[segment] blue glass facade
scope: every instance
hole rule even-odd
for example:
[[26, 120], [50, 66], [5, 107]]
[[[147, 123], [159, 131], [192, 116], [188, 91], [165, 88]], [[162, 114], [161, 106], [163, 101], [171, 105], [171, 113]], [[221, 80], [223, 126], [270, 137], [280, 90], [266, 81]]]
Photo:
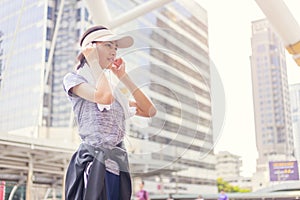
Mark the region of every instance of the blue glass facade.
[[44, 125], [54, 127], [66, 127], [74, 125], [72, 119], [70, 121], [71, 110], [71, 106], [63, 90], [62, 84], [63, 76], [68, 72], [73, 70], [76, 63], [76, 57], [79, 49], [78, 42], [80, 36], [82, 31], [85, 27], [89, 25], [88, 19], [88, 15], [87, 11], [84, 7], [79, 5], [77, 1], [66, 1], [63, 10], [61, 22], [59, 26], [59, 30], [57, 35], [55, 49], [53, 57], [53, 63], [51, 71], [49, 77], [51, 91], [49, 94], [49, 105], [45, 106], [49, 108], [49, 113], [44, 113]]
[[44, 67], [45, 47], [44, 48], [45, 28], [45, 9], [46, 1], [0, 1], [0, 30], [2, 34], [1, 39], [1, 53], [0, 57], [1, 63], [1, 76], [2, 78], [0, 90], [0, 131], [6, 131], [26, 127], [35, 126], [39, 120], [39, 109], [42, 102], [42, 89], [41, 84]]

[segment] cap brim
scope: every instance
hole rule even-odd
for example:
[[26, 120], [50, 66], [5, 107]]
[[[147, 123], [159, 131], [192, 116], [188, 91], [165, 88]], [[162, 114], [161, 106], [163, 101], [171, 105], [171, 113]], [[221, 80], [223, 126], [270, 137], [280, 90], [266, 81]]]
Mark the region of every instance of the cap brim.
[[134, 41], [132, 37], [131, 36], [121, 35], [110, 35], [102, 37], [92, 40], [95, 41], [116, 41], [118, 48], [127, 48], [133, 45]]

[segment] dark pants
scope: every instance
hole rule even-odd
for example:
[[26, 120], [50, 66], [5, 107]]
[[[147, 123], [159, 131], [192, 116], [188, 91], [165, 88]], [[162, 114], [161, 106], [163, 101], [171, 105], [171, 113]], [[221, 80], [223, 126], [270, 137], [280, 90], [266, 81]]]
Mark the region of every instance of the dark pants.
[[107, 196], [107, 200], [119, 200], [120, 181], [120, 177], [119, 176], [107, 171], [106, 172], [105, 177], [105, 181]]

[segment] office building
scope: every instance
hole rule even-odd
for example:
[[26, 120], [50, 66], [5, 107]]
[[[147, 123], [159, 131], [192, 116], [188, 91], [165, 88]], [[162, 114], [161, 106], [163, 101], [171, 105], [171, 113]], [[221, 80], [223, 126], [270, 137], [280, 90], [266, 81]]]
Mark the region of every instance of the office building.
[[252, 22], [252, 36], [251, 41], [252, 51], [251, 60], [252, 82], [254, 109], [255, 123], [256, 144], [258, 152], [257, 167], [257, 173], [266, 174], [257, 176], [266, 178], [258, 185], [262, 186], [268, 182], [268, 166], [269, 161], [288, 160], [294, 159], [293, 157], [294, 151], [292, 127], [290, 103], [290, 99], [288, 85], [285, 53], [285, 49], [279, 37], [272, 29], [268, 21], [264, 19]]
[[227, 182], [231, 185], [233, 186], [237, 186], [240, 188], [245, 189], [252, 190], [252, 185], [251, 178], [247, 177], [241, 176], [241, 168], [243, 164], [240, 156], [231, 153], [227, 151], [221, 151], [216, 154], [216, 161], [217, 159], [216, 167], [217, 177], [222, 179], [222, 180]]
[[[36, 136], [40, 127], [46, 126], [63, 127], [68, 127], [70, 120], [71, 107], [62, 89], [62, 78], [67, 71], [71, 70], [76, 61], [77, 49], [77, 42], [81, 30], [88, 26], [87, 13], [86, 9], [82, 8], [81, 2], [75, 1], [65, 1], [64, 6], [60, 8], [60, 1], [30, 1], [25, 3], [19, 2], [1, 1], [1, 18], [0, 22], [1, 26], [1, 70], [0, 107], [0, 131], [5, 132], [12, 132], [29, 136]], [[61, 18], [58, 17], [59, 12], [62, 12]], [[60, 19], [60, 23], [56, 22]]]
[[[139, 158], [149, 159], [146, 165], [140, 166], [143, 170], [156, 175], [143, 178], [149, 187], [151, 192], [168, 193], [211, 193], [216, 192], [215, 158], [211, 150], [213, 143], [210, 123], [211, 119], [210, 88], [210, 76], [209, 67], [206, 12], [196, 2], [177, 1], [148, 14], [143, 18], [137, 19], [139, 27], [147, 27], [151, 24], [158, 28], [141, 30], [137, 34], [138, 42], [146, 46], [147, 51], [136, 52], [142, 63], [137, 71], [143, 68], [141, 76], [145, 75], [151, 80], [147, 90], [159, 111], [157, 115], [147, 124], [148, 128], [140, 127], [140, 123], [132, 124], [130, 129], [132, 148], [135, 153], [132, 157], [140, 156]], [[133, 138], [142, 138], [137, 143]], [[135, 169], [139, 169], [139, 164], [135, 164]], [[140, 85], [147, 85], [147, 80]]]
[[230, 182], [228, 183], [235, 182], [239, 179], [242, 165], [242, 161], [240, 156], [232, 154], [232, 153], [226, 151], [222, 151], [217, 153], [216, 156], [217, 162], [216, 166], [217, 174], [218, 178], [222, 178], [225, 181]]
[[293, 127], [293, 131], [295, 151], [295, 156], [299, 166], [300, 158], [300, 84], [291, 84], [293, 85], [289, 85], [290, 89], [291, 109], [292, 121]]

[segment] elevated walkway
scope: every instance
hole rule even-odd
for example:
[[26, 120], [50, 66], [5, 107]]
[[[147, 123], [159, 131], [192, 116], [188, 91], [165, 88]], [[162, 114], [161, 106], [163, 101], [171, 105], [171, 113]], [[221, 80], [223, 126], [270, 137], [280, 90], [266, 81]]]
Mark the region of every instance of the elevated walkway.
[[0, 134], [0, 180], [8, 180], [19, 181], [28, 179], [28, 173], [33, 173], [31, 178], [33, 182], [44, 183], [56, 183], [61, 184], [61, 178], [64, 174], [68, 162], [71, 156], [74, 152], [77, 146], [77, 143], [68, 143], [59, 141], [59, 140], [39, 138], [29, 138], [23, 137], [4, 134]]
[[[291, 191], [271, 192], [263, 192], [243, 193], [229, 193], [228, 196], [230, 200], [293, 200], [300, 199], [300, 190], [296, 191]], [[174, 194], [173, 196], [172, 194], [173, 200], [194, 200], [196, 199], [198, 195], [194, 194]], [[169, 196], [165, 194], [163, 195], [154, 195], [150, 196], [151, 200], [166, 200]], [[205, 200], [214, 200], [218, 199], [218, 194], [204, 194], [202, 195]]]
[[[64, 177], [70, 160], [73, 154], [77, 149], [80, 142], [76, 129], [62, 128], [41, 128], [39, 134], [34, 137], [30, 137], [26, 131], [15, 132], [11, 134], [5, 133], [0, 133], [0, 181], [5, 181], [6, 191], [12, 198], [17, 190], [21, 188], [26, 191], [26, 199], [46, 199], [51, 196], [55, 196], [59, 199], [63, 199], [64, 183]], [[129, 160], [132, 178], [134, 183], [135, 177], [143, 177], [167, 175], [171, 176], [173, 172], [183, 170], [182, 166], [175, 163], [171, 165], [167, 161], [151, 159], [150, 153], [147, 158], [129, 152]]]
[[[46, 200], [51, 187], [54, 192], [55, 188], [59, 188], [60, 191], [55, 192], [61, 194], [64, 187], [64, 177], [68, 164], [69, 160], [79, 144], [73, 140], [63, 140], [59, 137], [53, 138], [47, 138], [43, 133], [36, 138], [13, 135], [4, 133], [0, 133], [0, 180], [6, 182], [6, 188], [9, 184], [13, 188], [9, 194], [11, 198], [17, 189], [21, 186], [26, 188], [26, 199], [33, 199], [33, 195], [37, 194], [37, 189]], [[66, 133], [62, 137], [67, 135], [71, 132], [64, 129], [60, 134]], [[39, 195], [38, 199], [40, 199]]]

